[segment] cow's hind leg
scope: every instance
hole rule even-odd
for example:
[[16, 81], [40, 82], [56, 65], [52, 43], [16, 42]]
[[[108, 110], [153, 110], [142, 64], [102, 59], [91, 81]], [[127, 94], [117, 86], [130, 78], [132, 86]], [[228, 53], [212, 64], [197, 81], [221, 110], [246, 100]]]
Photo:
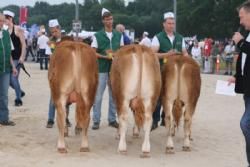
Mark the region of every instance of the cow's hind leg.
[[172, 110], [173, 108], [173, 102], [170, 101], [166, 100], [168, 101], [164, 101], [163, 108], [164, 106], [165, 118], [165, 125], [167, 132], [167, 138], [166, 149], [166, 153], [174, 153], [174, 146], [172, 134], [174, 133], [174, 123]]
[[91, 105], [88, 98], [79, 96], [79, 101], [78, 99], [79, 105], [78, 109], [79, 117], [78, 115], [79, 124], [81, 125], [82, 129], [82, 140], [81, 145], [80, 152], [89, 152], [88, 136], [87, 135], [90, 119], [90, 113]]
[[151, 100], [147, 99], [149, 100], [144, 100], [144, 106], [145, 110], [144, 117], [145, 115], [144, 124], [144, 133], [145, 131], [144, 141], [142, 147], [142, 156], [141, 156], [142, 158], [149, 157], [150, 157], [150, 148], [151, 150], [150, 141], [150, 134], [152, 122], [152, 116], [153, 108]]
[[76, 122], [75, 131], [75, 135], [80, 135], [80, 134], [82, 131], [82, 129], [79, 118], [80, 118], [81, 112], [80, 113], [81, 109], [81, 105], [76, 104], [76, 111], [75, 118]]
[[61, 97], [60, 100], [59, 100], [56, 102], [55, 103], [57, 111], [57, 124], [59, 131], [59, 136], [57, 145], [58, 151], [58, 152], [63, 153], [67, 153], [66, 147], [65, 144], [65, 138], [64, 140], [65, 131], [66, 121], [65, 123], [66, 113], [66, 107], [65, 109], [66, 103], [66, 99], [68, 98], [64, 97], [66, 98]]
[[184, 140], [183, 151], [191, 151], [190, 144], [191, 129], [192, 119], [192, 114], [194, 110], [194, 109], [191, 105], [187, 105], [186, 108], [186, 110], [184, 114]]
[[123, 100], [123, 103], [122, 101], [121, 106], [117, 106], [117, 107], [119, 111], [118, 110], [119, 126], [119, 131], [120, 139], [118, 148], [118, 152], [123, 153], [121, 154], [126, 154], [127, 152], [126, 137], [127, 127], [128, 115], [129, 105], [129, 101], [127, 100]]

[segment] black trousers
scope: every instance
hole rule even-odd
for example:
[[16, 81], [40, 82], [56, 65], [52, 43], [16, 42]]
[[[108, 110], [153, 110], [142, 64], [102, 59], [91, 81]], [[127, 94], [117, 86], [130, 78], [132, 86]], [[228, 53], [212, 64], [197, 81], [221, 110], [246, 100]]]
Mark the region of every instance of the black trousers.
[[43, 68], [43, 61], [45, 64], [45, 69], [48, 69], [48, 55], [45, 54], [45, 49], [40, 49], [39, 52], [40, 66], [41, 71]]
[[34, 55], [32, 51], [32, 47], [30, 46], [28, 46], [26, 50], [26, 56], [25, 60], [27, 60], [30, 54], [31, 54], [31, 55], [34, 61]]

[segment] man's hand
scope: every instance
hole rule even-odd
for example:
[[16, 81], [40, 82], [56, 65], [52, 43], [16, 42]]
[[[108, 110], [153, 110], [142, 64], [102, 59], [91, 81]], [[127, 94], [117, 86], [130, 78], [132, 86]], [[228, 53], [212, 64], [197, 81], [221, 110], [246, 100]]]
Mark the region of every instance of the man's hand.
[[24, 62], [24, 57], [22, 55], [19, 59], [18, 63], [23, 64]]
[[228, 86], [232, 84], [233, 83], [235, 83], [235, 79], [236, 81], [235, 77], [231, 77], [229, 78], [228, 79]]
[[18, 74], [18, 72], [16, 68], [14, 67], [13, 66], [12, 71], [13, 76], [15, 76], [15, 78]]
[[167, 52], [167, 56], [172, 56], [176, 54], [176, 51], [172, 49], [173, 50], [171, 50]]
[[244, 38], [239, 32], [235, 32], [232, 38], [232, 40], [235, 42], [236, 46], [240, 40], [244, 39]]

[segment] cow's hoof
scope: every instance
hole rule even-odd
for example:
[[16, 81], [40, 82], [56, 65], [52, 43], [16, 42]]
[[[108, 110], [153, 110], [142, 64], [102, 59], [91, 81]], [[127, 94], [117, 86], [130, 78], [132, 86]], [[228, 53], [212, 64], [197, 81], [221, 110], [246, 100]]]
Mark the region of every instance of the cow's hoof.
[[183, 146], [183, 151], [188, 152], [192, 151], [191, 150], [191, 148], [187, 146]]
[[80, 135], [81, 131], [82, 133], [82, 128], [76, 127], [75, 128], [75, 135]]
[[139, 133], [133, 133], [133, 138], [139, 138]]
[[80, 152], [90, 152], [90, 149], [87, 147], [81, 147], [80, 150]]
[[175, 153], [174, 148], [175, 147], [166, 147], [166, 154], [174, 154]]
[[67, 153], [67, 149], [65, 148], [58, 148], [58, 152], [63, 154]]
[[123, 150], [118, 152], [121, 154], [122, 155], [127, 155], [127, 150]]
[[151, 157], [149, 152], [143, 152], [140, 156], [140, 158], [150, 158]]

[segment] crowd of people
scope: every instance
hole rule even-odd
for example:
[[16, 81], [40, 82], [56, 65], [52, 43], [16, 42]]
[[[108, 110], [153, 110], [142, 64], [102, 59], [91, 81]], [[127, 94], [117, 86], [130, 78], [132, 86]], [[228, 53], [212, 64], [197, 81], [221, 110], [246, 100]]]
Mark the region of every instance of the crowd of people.
[[[236, 74], [229, 79], [229, 83], [236, 82], [236, 92], [244, 94], [245, 109], [245, 113], [241, 121], [241, 127], [246, 139], [248, 161], [250, 164], [250, 138], [249, 134], [250, 116], [248, 118], [250, 105], [249, 78], [249, 56], [250, 52], [249, 35], [246, 39], [239, 33], [235, 33], [232, 40], [218, 41], [209, 38], [199, 41], [195, 40], [191, 41], [186, 41], [182, 35], [175, 31], [175, 15], [171, 11], [163, 14], [163, 30], [155, 35], [152, 40], [148, 39], [149, 33], [143, 31], [142, 40], [138, 43], [151, 48], [158, 57], [162, 67], [167, 61], [166, 57], [180, 53], [184, 56], [191, 56], [200, 66], [204, 73], [218, 73], [221, 66], [221, 62], [225, 62], [224, 75], [233, 75], [233, 63], [237, 60]], [[24, 31], [14, 23], [15, 14], [9, 10], [5, 10], [0, 16], [0, 38], [1, 42], [0, 49], [1, 56], [0, 63], [0, 124], [4, 126], [13, 126], [16, 124], [9, 119], [8, 100], [8, 89], [10, 85], [15, 91], [16, 97], [14, 102], [15, 106], [23, 106], [22, 98], [25, 94], [21, 87], [19, 80], [20, 69], [25, 60], [28, 61], [29, 56], [32, 56], [32, 61], [40, 63], [40, 70], [47, 70], [49, 65], [49, 58], [52, 54], [55, 48], [56, 43], [60, 42], [63, 36], [63, 32], [57, 19], [53, 19], [48, 21], [49, 32], [47, 33], [45, 27], [41, 25], [40, 30], [36, 36], [25, 35]], [[99, 72], [98, 75], [99, 82], [95, 100], [93, 107], [93, 122], [92, 129], [97, 131], [100, 127], [102, 103], [104, 91], [108, 85], [109, 92], [109, 107], [108, 118], [109, 126], [116, 128], [120, 127], [116, 117], [116, 107], [112, 96], [112, 92], [109, 83], [109, 74], [112, 61], [112, 54], [108, 51], [116, 51], [121, 47], [132, 43], [125, 31], [125, 26], [119, 23], [114, 30], [113, 25], [113, 17], [111, 12], [104, 8], [101, 13], [101, 17], [104, 28], [93, 35], [91, 39], [91, 47], [95, 49], [98, 59]], [[239, 11], [240, 23], [248, 30], [250, 30], [250, 2], [248, 1], [240, 6]], [[156, 129], [161, 118], [161, 125], [165, 125], [164, 118], [164, 111], [161, 115], [161, 101], [160, 97], [153, 116], [152, 130]], [[55, 115], [55, 106], [51, 97], [49, 99], [47, 128], [52, 128], [54, 123]], [[67, 116], [66, 120], [67, 126], [72, 126]], [[68, 115], [71, 103], [66, 105]], [[239, 50], [236, 50], [236, 45]]]

